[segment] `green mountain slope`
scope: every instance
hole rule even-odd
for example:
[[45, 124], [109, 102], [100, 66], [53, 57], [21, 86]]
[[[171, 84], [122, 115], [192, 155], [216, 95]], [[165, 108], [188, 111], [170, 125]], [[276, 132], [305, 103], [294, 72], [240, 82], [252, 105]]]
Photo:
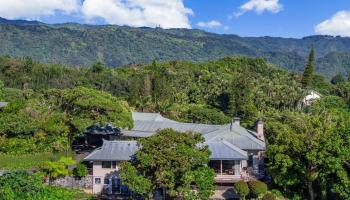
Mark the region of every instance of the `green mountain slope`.
[[29, 56], [36, 60], [45, 62], [84, 66], [88, 66], [100, 59], [108, 66], [116, 67], [128, 64], [141, 63], [148, 63], [155, 59], [160, 60], [186, 60], [199, 61], [217, 59], [227, 56], [240, 55], [255, 57], [262, 57], [275, 64], [292, 70], [299, 71], [303, 69], [306, 61], [307, 54], [311, 46], [316, 47], [317, 57], [317, 70], [329, 78], [340, 72], [345, 73], [349, 68], [349, 59], [347, 55], [350, 51], [350, 38], [323, 36], [313, 36], [300, 39], [265, 37], [241, 37], [234, 35], [223, 35], [210, 33], [199, 30], [147, 28], [136, 28], [110, 25], [100, 26], [73, 24], [61, 24], [49, 25], [34, 21], [15, 21], [0, 19], [0, 54], [20, 57]]

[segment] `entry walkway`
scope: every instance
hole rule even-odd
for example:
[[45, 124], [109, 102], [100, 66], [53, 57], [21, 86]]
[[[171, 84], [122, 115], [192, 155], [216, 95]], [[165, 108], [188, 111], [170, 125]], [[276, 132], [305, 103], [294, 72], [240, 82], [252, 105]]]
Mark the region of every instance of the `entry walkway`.
[[230, 200], [239, 200], [239, 196], [235, 193], [233, 187], [223, 186], [217, 186], [216, 191], [215, 189], [215, 194], [210, 198], [213, 200], [223, 200], [221, 199]]

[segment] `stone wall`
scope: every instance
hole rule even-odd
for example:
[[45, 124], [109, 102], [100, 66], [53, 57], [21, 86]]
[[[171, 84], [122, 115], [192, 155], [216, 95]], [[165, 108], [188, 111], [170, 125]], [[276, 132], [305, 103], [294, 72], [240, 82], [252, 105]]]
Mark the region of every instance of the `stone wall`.
[[90, 175], [88, 175], [88, 176], [80, 178], [80, 179], [75, 177], [67, 176], [68, 177], [59, 178], [54, 180], [50, 180], [49, 183], [50, 185], [54, 185], [68, 188], [83, 189], [92, 189], [93, 183], [93, 177]]

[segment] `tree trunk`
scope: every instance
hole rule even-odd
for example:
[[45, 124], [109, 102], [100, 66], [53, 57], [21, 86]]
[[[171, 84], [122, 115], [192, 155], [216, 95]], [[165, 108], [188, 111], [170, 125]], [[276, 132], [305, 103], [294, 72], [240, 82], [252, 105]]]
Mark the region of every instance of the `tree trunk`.
[[314, 200], [315, 198], [315, 194], [313, 188], [313, 182], [310, 180], [308, 180], [308, 189], [310, 200]]

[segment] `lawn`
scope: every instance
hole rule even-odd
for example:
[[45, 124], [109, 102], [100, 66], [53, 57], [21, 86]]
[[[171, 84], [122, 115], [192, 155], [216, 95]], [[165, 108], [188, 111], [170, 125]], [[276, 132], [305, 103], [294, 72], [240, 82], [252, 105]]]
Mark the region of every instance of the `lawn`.
[[0, 170], [18, 170], [35, 169], [39, 167], [46, 161], [51, 161], [58, 160], [60, 156], [63, 156], [63, 153], [39, 153], [35, 154], [28, 154], [18, 155], [0, 154]]

